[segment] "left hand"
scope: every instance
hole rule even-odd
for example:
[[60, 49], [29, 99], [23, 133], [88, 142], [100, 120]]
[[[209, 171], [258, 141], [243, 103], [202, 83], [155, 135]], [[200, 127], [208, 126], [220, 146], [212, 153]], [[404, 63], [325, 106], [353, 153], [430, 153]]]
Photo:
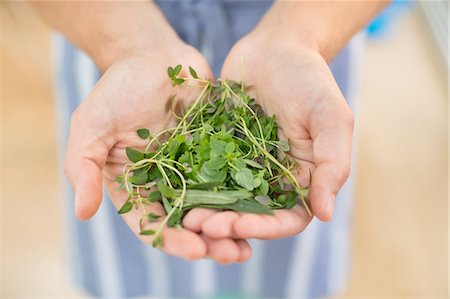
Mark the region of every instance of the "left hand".
[[[307, 186], [310, 180], [309, 173], [312, 173], [310, 192], [308, 201], [314, 215], [321, 220], [328, 221], [332, 218], [336, 194], [349, 176], [353, 123], [353, 115], [340, 91], [324, 58], [312, 48], [290, 40], [277, 41], [268, 34], [260, 34], [256, 32], [247, 36], [237, 43], [226, 58], [222, 71], [221, 79], [243, 80], [251, 93], [269, 115], [276, 115], [280, 138], [289, 140], [291, 147], [289, 155], [297, 161], [299, 169], [298, 180], [301, 186]], [[240, 239], [254, 238], [263, 239], [273, 239], [291, 236], [301, 232], [312, 219], [303, 207], [298, 205], [289, 210], [276, 210], [274, 216], [240, 213], [229, 211], [213, 213], [199, 209], [185, 218], [183, 224], [191, 230], [200, 231], [213, 238], [230, 237]]]

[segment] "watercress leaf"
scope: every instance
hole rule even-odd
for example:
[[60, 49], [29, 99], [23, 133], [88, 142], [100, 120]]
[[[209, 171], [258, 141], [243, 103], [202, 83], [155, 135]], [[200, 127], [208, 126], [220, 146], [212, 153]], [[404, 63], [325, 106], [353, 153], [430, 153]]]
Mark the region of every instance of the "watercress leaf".
[[140, 235], [147, 235], [145, 236], [152, 235], [153, 235], [157, 232], [154, 230], [149, 229], [147, 230], [142, 230], [140, 233]]
[[178, 65], [174, 68], [174, 75], [176, 76], [180, 74], [182, 67], [182, 65], [180, 64]]
[[189, 67], [189, 71], [192, 77], [196, 79], [200, 79], [199, 78], [195, 70], [190, 66]]
[[118, 211], [118, 214], [123, 214], [127, 213], [131, 210], [133, 206], [132, 202], [128, 201], [127, 202], [126, 201]]
[[126, 154], [129, 160], [135, 163], [145, 158], [143, 153], [136, 150], [130, 147], [126, 147]]
[[244, 168], [236, 172], [235, 179], [237, 184], [243, 187], [248, 190], [252, 191], [254, 189], [253, 174], [250, 169]]
[[138, 130], [137, 131], [138, 136], [142, 139], [147, 139], [150, 135], [150, 133], [148, 129], [146, 128], [142, 128]]

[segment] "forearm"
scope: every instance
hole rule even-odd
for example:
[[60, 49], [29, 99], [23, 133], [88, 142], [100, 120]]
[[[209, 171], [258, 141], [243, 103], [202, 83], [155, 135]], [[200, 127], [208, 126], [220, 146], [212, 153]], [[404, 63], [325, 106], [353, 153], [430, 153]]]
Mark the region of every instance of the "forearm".
[[32, 5], [51, 26], [65, 35], [71, 42], [91, 56], [96, 63], [102, 70], [106, 70], [111, 64], [120, 59], [129, 55], [149, 53], [157, 51], [164, 52], [164, 45], [181, 42], [156, 5], [151, 2], [89, 2], [81, 1], [71, 2], [58, 1], [56, 2], [31, 2]]
[[298, 42], [315, 49], [329, 62], [352, 36], [362, 28], [379, 12], [389, 3], [389, 0], [384, 1], [280, 1], [276, 2], [260, 23], [256, 29], [258, 31], [268, 31], [274, 41], [281, 39], [287, 39], [294, 42]]

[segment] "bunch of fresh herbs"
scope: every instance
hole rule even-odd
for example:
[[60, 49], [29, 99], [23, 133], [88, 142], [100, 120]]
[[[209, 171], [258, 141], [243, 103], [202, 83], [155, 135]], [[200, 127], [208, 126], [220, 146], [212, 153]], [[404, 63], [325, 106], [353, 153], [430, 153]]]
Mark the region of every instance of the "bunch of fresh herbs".
[[144, 221], [155, 222], [162, 216], [146, 212], [145, 206], [160, 201], [165, 209], [166, 215], [157, 230], [141, 230], [142, 235], [155, 235], [153, 246], [162, 246], [162, 230], [164, 226], [180, 227], [183, 216], [192, 208], [201, 207], [252, 213], [273, 214], [273, 209], [292, 208], [299, 199], [310, 214], [305, 198], [309, 190], [300, 186], [294, 176], [295, 161], [288, 158], [289, 145], [287, 141], [278, 140], [275, 116], [267, 116], [254, 99], [246, 93], [243, 82], [219, 80], [215, 83], [208, 80], [200, 79], [194, 69], [189, 67], [190, 78], [180, 77], [182, 66], [168, 67], [168, 74], [174, 86], [181, 85], [190, 80], [196, 81], [203, 91], [188, 109], [177, 114], [171, 110], [178, 121], [178, 126], [163, 131], [154, 136], [145, 128], [139, 129], [137, 133], [139, 137], [148, 141], [147, 147], [141, 151], [128, 147], [125, 152], [132, 163], [125, 165], [122, 175], [116, 179], [128, 193], [128, 198], [119, 211], [120, 215], [140, 206], [144, 211], [141, 221], [141, 229]]

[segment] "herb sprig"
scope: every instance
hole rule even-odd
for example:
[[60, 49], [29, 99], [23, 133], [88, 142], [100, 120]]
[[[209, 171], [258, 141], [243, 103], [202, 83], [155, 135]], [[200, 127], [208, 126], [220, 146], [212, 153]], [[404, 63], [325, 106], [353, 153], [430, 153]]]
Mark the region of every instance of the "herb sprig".
[[[306, 199], [309, 189], [299, 185], [293, 173], [297, 169], [295, 161], [285, 154], [290, 150], [288, 141], [278, 140], [275, 116], [267, 116], [254, 99], [247, 94], [242, 82], [219, 80], [215, 83], [205, 79], [201, 79], [193, 68], [189, 67], [190, 78], [181, 77], [182, 66], [169, 67], [167, 72], [173, 86], [181, 85], [188, 80], [196, 80], [202, 90], [199, 96], [186, 111], [177, 117], [178, 123], [176, 127], [167, 129], [154, 136], [145, 128], [139, 129], [137, 133], [139, 137], [148, 141], [146, 148], [142, 152], [127, 146], [126, 153], [128, 158], [132, 163], [125, 165], [122, 175], [115, 179], [128, 193], [128, 198], [118, 212], [120, 214], [126, 213], [135, 208], [142, 207], [144, 212], [140, 222], [142, 235], [155, 235], [153, 246], [163, 246], [162, 231], [165, 226], [180, 227], [182, 218], [188, 210], [197, 207], [214, 208], [224, 210], [232, 210], [252, 213], [273, 214], [273, 209], [290, 208], [296, 205], [299, 199], [311, 216]], [[153, 223], [163, 216], [147, 213], [145, 207], [155, 202], [162, 202], [166, 215], [156, 230], [142, 230], [144, 222]]]

